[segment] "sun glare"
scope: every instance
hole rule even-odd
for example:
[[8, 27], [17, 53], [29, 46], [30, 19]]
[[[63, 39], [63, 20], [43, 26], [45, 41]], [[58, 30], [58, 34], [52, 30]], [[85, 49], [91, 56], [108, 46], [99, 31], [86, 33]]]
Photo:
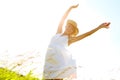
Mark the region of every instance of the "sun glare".
[[[99, 13], [98, 13], [88, 5], [87, 0], [51, 0], [55, 2], [52, 2], [48, 0], [46, 1], [48, 2], [41, 0], [43, 1], [24, 1], [20, 0], [22, 1], [11, 2], [6, 4], [2, 10], [5, 13], [2, 13], [1, 22], [0, 26], [3, 26], [2, 31], [0, 28], [0, 35], [2, 39], [1, 42], [0, 48], [5, 47], [3, 50], [8, 49], [11, 54], [23, 53], [24, 51], [31, 50], [35, 50], [33, 49], [39, 50], [41, 54], [45, 54], [48, 45], [51, 38], [56, 32], [57, 27], [60, 20], [62, 16], [69, 6], [73, 5], [74, 4], [79, 4], [79, 7], [71, 12], [68, 18], [73, 19], [78, 23], [78, 27], [80, 31], [79, 35], [90, 30], [96, 27], [100, 24], [106, 20], [104, 16]], [[73, 52], [73, 56], [77, 61], [77, 65], [79, 66], [78, 73], [79, 76], [84, 79], [85, 77], [94, 76], [94, 75], [98, 76], [102, 75], [103, 71], [104, 71], [112, 64], [106, 64], [107, 61], [111, 59], [111, 50], [108, 51], [108, 49], [111, 49], [110, 43], [110, 39], [109, 30], [101, 30], [96, 33], [70, 46], [70, 50], [72, 54]], [[106, 57], [108, 57], [108, 60], [106, 60]], [[105, 53], [109, 53], [109, 55], [107, 54]], [[105, 65], [106, 67], [102, 66]], [[1, 35], [4, 34], [4, 36]], [[100, 74], [95, 74], [98, 73]]]

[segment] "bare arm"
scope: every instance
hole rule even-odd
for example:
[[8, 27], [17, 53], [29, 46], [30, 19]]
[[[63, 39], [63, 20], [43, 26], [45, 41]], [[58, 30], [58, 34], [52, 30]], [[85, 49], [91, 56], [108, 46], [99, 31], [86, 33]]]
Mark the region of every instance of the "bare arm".
[[57, 33], [62, 33], [62, 28], [65, 20], [72, 9], [78, 7], [78, 3], [77, 5], [72, 6], [66, 11], [61, 20], [58, 26]]
[[70, 44], [74, 42], [78, 41], [88, 36], [89, 36], [97, 31], [102, 28], [109, 28], [110, 23], [103, 23], [96, 28], [90, 31], [76, 37], [72, 37], [69, 39], [69, 43], [67, 44]]

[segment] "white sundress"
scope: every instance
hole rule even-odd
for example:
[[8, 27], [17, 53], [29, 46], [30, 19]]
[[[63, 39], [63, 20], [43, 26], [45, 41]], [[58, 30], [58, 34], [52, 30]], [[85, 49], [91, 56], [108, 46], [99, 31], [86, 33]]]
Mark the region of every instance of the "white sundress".
[[60, 34], [56, 34], [52, 39], [48, 47], [48, 48], [45, 59], [45, 63], [44, 67], [43, 76], [45, 79], [59, 79], [70, 78], [68, 79], [76, 78], [76, 65], [75, 60], [72, 59], [72, 57], [71, 53], [67, 50], [68, 44], [68, 36], [65, 36]]

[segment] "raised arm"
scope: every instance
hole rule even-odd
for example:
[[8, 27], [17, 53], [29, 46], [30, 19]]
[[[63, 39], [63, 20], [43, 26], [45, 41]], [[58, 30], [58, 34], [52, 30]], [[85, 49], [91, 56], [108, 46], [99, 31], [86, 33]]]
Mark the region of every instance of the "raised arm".
[[77, 5], [74, 5], [69, 8], [65, 13], [62, 18], [58, 26], [57, 33], [62, 33], [62, 28], [65, 20], [70, 12], [73, 8], [77, 8], [78, 7], [78, 3]]
[[110, 23], [109, 22], [107, 23], [103, 23], [96, 28], [90, 31], [76, 37], [71, 37], [69, 40], [69, 44], [73, 43], [74, 42], [78, 41], [88, 36], [89, 36], [97, 31], [102, 28], [109, 28]]

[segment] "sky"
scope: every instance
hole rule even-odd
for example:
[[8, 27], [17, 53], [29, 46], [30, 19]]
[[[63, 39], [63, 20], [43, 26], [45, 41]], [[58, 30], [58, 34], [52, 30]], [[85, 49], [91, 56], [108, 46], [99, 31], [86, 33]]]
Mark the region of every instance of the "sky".
[[101, 13], [104, 17], [108, 18], [111, 23], [111, 33], [110, 33], [112, 38], [110, 38], [114, 41], [112, 42], [118, 46], [120, 45], [120, 41], [119, 43], [120, 37], [118, 36], [119, 34], [120, 27], [118, 26], [120, 26], [119, 21], [120, 21], [119, 18], [120, 10], [118, 9], [119, 7], [120, 1], [118, 0], [111, 1], [113, 0], [109, 1], [110, 0], [99, 0], [95, 1], [97, 0], [91, 0], [93, 1], [88, 0], [87, 4], [88, 2], [90, 6], [90, 7], [94, 8], [97, 12]]
[[[104, 69], [108, 68], [108, 66], [114, 67], [120, 65], [119, 63], [120, 51], [120, 35], [119, 37], [120, 31], [119, 33], [120, 27], [120, 22], [119, 24], [120, 18], [119, 19], [120, 9], [119, 10], [120, 1], [118, 0], [66, 0], [19, 0], [21, 1], [15, 0], [1, 0], [0, 3], [0, 52], [7, 50], [12, 54], [17, 54], [17, 52], [23, 52], [27, 50], [35, 49], [40, 51], [43, 55], [44, 54], [52, 36], [56, 33], [57, 27], [61, 18], [64, 13], [70, 6], [75, 4], [79, 4], [79, 7], [73, 10], [72, 10], [67, 19], [71, 19], [75, 20], [78, 24], [78, 27], [80, 31], [79, 35], [94, 28], [104, 22], [111, 22], [110, 28], [108, 29], [102, 29], [98, 31], [94, 34], [70, 46], [70, 49], [73, 54], [74, 52], [73, 56], [78, 59], [78, 63], [83, 66], [88, 66], [95, 69], [95, 65], [97, 70], [99, 65], [101, 68], [100, 70], [104, 70]], [[101, 65], [106, 65], [106, 67], [102, 68], [104, 66], [100, 66]]]
[[[50, 1], [46, 0], [42, 1], [37, 1], [39, 0], [34, 1], [30, 0], [29, 2], [28, 0], [22, 1], [24, 0], [19, 1], [11, 0], [12, 1], [4, 0], [4, 1], [0, 1], [0, 8], [1, 12], [0, 15], [0, 19], [1, 25], [0, 23], [1, 48], [8, 48], [21, 46], [23, 47], [31, 47], [31, 49], [33, 45], [33, 48], [37, 45], [40, 46], [41, 42], [45, 40], [45, 41], [49, 40], [51, 35], [54, 35], [55, 32], [58, 24], [62, 16], [69, 6], [73, 5], [74, 4], [79, 4], [79, 5], [78, 9], [73, 10], [68, 18], [72, 18], [76, 20], [78, 23], [81, 33], [83, 30], [83, 32], [87, 31], [91, 29], [91, 25], [93, 28], [95, 27], [101, 23], [105, 21], [107, 21], [111, 22], [110, 29], [110, 35], [113, 45], [115, 45], [115, 47], [119, 48], [120, 42], [119, 43], [120, 37], [118, 36], [119, 34], [119, 20], [120, 22], [119, 17], [120, 10], [118, 9], [119, 5], [119, 0], [110, 1], [106, 0], [72, 0], [68, 1], [66, 0], [56, 1], [54, 0]], [[39, 42], [40, 43], [39, 45], [38, 44], [37, 42]], [[83, 27], [80, 26], [84, 26], [84, 30]], [[96, 20], [96, 24], [95, 22]], [[89, 25], [89, 29], [88, 27]], [[35, 44], [34, 42], [35, 40]]]

